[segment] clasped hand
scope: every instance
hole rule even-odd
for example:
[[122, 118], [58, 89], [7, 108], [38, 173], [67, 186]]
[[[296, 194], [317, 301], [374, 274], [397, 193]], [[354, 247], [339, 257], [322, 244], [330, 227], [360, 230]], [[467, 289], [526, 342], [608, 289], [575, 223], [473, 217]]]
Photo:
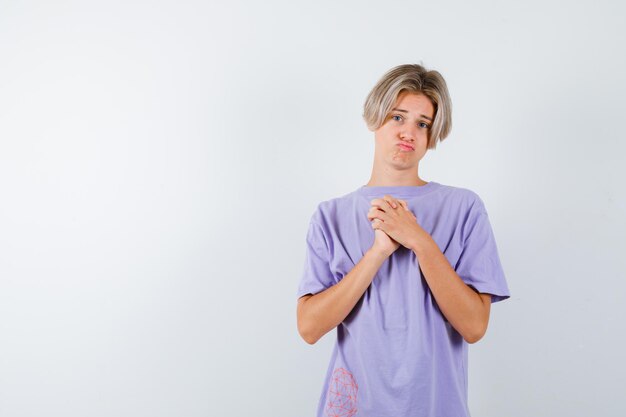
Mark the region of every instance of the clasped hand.
[[409, 209], [406, 201], [400, 199], [396, 199], [386, 194], [383, 198], [374, 199], [370, 202], [372, 206], [369, 210], [367, 215], [374, 230], [382, 230], [391, 238], [400, 244], [412, 250], [425, 232], [423, 228], [417, 223], [417, 219]]

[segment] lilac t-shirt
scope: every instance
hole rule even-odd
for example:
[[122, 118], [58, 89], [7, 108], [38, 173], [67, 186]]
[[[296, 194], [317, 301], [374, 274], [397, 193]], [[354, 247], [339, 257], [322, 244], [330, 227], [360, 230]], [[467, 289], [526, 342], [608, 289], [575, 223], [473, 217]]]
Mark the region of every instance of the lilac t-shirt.
[[[401, 245], [381, 266], [370, 285], [349, 314], [336, 328], [337, 336], [318, 405], [317, 416], [376, 417], [469, 417], [467, 375], [468, 344], [443, 316], [422, 274], [415, 253]], [[371, 200], [387, 194], [406, 201], [421, 227], [431, 235], [462, 280], [480, 293], [491, 293], [492, 303], [510, 298], [509, 291], [484, 203], [476, 193], [468, 189], [450, 186], [431, 181], [422, 186], [363, 186], [346, 195], [319, 203], [311, 218], [306, 239], [307, 248], [304, 269], [297, 293], [298, 298], [306, 294], [316, 294], [339, 282], [358, 262], [374, 242], [374, 231], [367, 216]]]

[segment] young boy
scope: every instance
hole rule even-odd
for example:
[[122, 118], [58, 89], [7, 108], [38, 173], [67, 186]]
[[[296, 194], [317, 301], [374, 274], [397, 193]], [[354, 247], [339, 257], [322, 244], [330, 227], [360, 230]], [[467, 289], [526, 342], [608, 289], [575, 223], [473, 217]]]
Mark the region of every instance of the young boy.
[[418, 174], [419, 161], [450, 133], [451, 125], [451, 102], [445, 81], [438, 71], [427, 71], [422, 65], [400, 65], [387, 72], [372, 89], [365, 102], [363, 115], [368, 127], [375, 135], [375, 154], [370, 181], [351, 193], [319, 203], [310, 220], [305, 264], [298, 290], [297, 320], [299, 333], [306, 342], [313, 344], [332, 329], [337, 328], [337, 337], [319, 402], [317, 416], [406, 417], [444, 416], [469, 417], [467, 375], [468, 344], [481, 340], [487, 329], [491, 303], [510, 298], [509, 291], [484, 203], [476, 193], [468, 189], [424, 181]]

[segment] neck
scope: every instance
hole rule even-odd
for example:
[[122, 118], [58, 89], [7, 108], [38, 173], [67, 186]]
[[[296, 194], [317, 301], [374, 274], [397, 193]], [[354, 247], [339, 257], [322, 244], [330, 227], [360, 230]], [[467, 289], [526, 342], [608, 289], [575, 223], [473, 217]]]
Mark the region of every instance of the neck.
[[366, 186], [421, 186], [427, 184], [427, 182], [421, 179], [417, 173], [410, 173], [400, 172], [386, 173], [383, 175], [373, 172]]

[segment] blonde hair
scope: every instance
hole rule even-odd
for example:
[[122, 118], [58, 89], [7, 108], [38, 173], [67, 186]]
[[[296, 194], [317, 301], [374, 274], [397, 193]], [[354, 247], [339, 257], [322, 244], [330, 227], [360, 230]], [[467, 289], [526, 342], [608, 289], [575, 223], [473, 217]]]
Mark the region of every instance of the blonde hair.
[[382, 126], [400, 94], [404, 91], [423, 94], [429, 98], [433, 104], [435, 116], [428, 134], [428, 149], [435, 149], [438, 142], [443, 141], [451, 131], [452, 123], [451, 115], [452, 105], [446, 83], [440, 73], [434, 70], [427, 70], [420, 64], [403, 64], [393, 68], [383, 75], [367, 96], [364, 105], [363, 117], [369, 130], [374, 131]]

